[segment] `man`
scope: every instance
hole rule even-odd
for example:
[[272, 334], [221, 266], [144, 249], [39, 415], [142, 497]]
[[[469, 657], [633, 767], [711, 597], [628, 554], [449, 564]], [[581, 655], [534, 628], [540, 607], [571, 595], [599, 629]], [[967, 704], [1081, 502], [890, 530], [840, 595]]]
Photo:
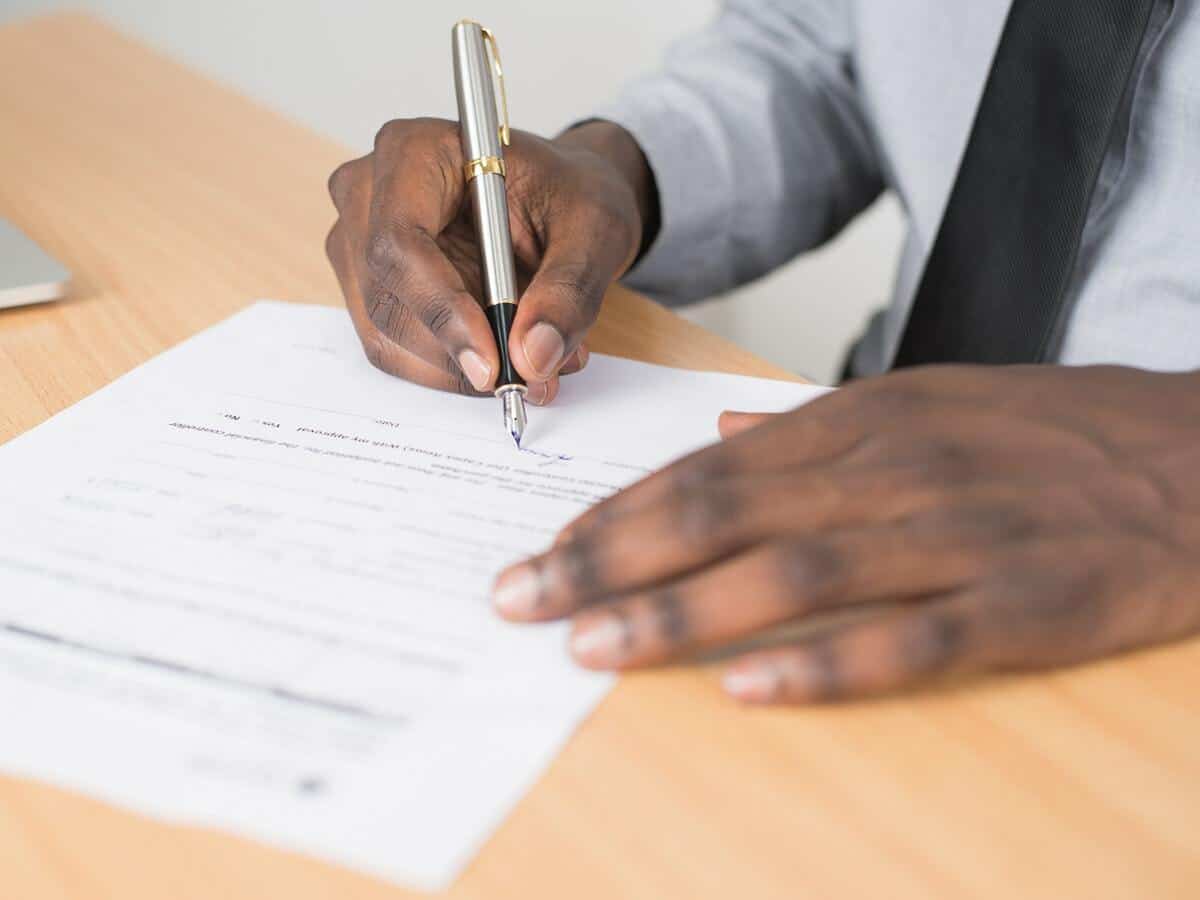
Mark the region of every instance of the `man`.
[[[732, 0], [709, 28], [677, 45], [660, 73], [634, 84], [613, 107], [551, 141], [518, 133], [506, 157], [515, 251], [527, 279], [510, 347], [535, 404], [553, 401], [560, 377], [586, 365], [585, 337], [612, 278], [668, 299], [688, 300], [742, 284], [827, 239], [887, 187], [901, 195], [911, 226], [893, 301], [854, 350], [848, 387], [784, 416], [723, 415], [722, 441], [589, 510], [543, 555], [510, 568], [498, 579], [494, 600], [503, 616], [524, 622], [575, 615], [571, 649], [582, 664], [605, 669], [647, 665], [819, 612], [859, 610], [820, 635], [735, 659], [723, 684], [744, 702], [804, 702], [885, 692], [943, 674], [1070, 663], [1183, 636], [1200, 629], [1200, 233], [1200, 10], [1194, 0], [977, 0], [968, 4], [834, 0]], [[455, 124], [417, 119], [386, 124], [371, 155], [341, 166], [330, 181], [339, 216], [327, 247], [367, 354], [383, 370], [435, 388], [486, 393], [499, 363], [477, 298], [480, 290]]]

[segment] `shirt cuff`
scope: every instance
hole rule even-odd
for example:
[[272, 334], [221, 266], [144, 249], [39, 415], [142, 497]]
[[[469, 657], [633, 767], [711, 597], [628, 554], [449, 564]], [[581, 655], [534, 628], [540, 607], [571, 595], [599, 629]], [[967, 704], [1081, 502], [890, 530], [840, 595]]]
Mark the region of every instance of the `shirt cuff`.
[[725, 289], [734, 282], [727, 225], [733, 212], [734, 188], [730, 162], [722, 149], [719, 124], [706, 114], [705, 102], [684, 85], [662, 78], [652, 85], [632, 86], [613, 104], [593, 116], [615, 123], [629, 132], [638, 143], [655, 176], [659, 197], [660, 227], [654, 242], [622, 280], [630, 287], [670, 304], [689, 303]]

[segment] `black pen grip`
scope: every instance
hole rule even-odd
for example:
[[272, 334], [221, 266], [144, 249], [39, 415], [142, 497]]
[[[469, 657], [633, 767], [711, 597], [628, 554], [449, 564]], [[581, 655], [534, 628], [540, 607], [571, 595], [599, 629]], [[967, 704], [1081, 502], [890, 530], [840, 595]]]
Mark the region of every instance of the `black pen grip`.
[[517, 308], [516, 303], [502, 302], [487, 306], [486, 311], [497, 346], [500, 362], [499, 375], [496, 384], [497, 389], [512, 385], [524, 385], [525, 383], [513, 366], [509, 349], [509, 338]]

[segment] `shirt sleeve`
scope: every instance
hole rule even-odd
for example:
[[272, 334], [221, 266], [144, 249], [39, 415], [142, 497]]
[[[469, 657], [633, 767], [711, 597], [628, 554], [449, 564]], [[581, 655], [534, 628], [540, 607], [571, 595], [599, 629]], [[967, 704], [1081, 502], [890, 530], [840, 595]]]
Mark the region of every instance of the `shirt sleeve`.
[[686, 302], [719, 293], [756, 278], [831, 237], [878, 196], [883, 186], [873, 138], [856, 84], [852, 62], [852, 26], [849, 0], [727, 0], [718, 17], [705, 29], [677, 42], [668, 52], [660, 71], [630, 83], [612, 104], [595, 115], [626, 128], [639, 143], [655, 175], [660, 201], [661, 228], [651, 247], [625, 277], [626, 284], [669, 302]]

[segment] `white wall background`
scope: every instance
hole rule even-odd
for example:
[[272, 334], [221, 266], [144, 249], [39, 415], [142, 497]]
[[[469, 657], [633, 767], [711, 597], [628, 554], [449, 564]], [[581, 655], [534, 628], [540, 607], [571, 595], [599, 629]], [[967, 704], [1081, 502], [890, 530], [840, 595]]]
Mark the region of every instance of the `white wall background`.
[[[651, 68], [673, 36], [706, 22], [718, 5], [717, 0], [505, 0], [446, 2], [435, 0], [199, 0], [0, 0], [0, 21], [66, 7], [88, 9], [177, 58], [363, 153], [380, 124], [390, 118], [418, 115], [454, 116], [447, 35], [453, 22], [466, 15], [480, 19], [497, 31], [504, 59], [515, 125], [549, 135], [595, 108], [632, 74]], [[895, 201], [886, 198], [860, 219], [836, 242], [741, 290], [691, 308], [687, 315], [786, 367], [825, 381], [833, 377], [847, 342], [857, 333], [870, 309], [885, 302], [899, 246], [902, 222]]]

